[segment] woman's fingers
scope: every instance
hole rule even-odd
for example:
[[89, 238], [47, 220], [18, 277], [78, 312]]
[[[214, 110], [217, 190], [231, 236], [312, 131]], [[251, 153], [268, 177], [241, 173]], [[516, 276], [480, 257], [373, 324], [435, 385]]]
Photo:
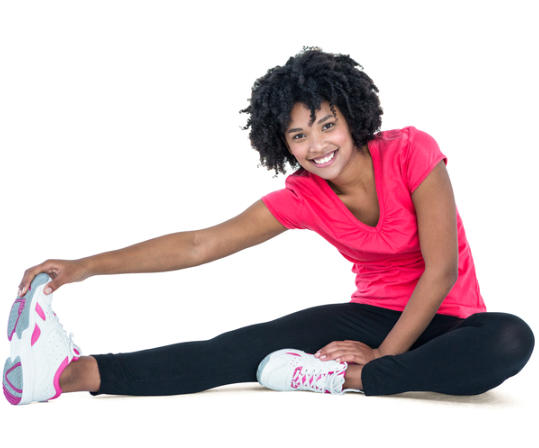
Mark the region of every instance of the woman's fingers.
[[62, 284], [62, 279], [60, 275], [54, 275], [48, 274], [54, 279], [47, 284], [46, 284], [43, 291], [46, 295], [50, 294], [59, 288], [63, 283]]
[[329, 344], [328, 344], [317, 351], [314, 355], [315, 357], [320, 358], [323, 356], [326, 357], [328, 352], [328, 351], [332, 350], [337, 342], [336, 341]]
[[356, 351], [344, 349], [338, 349], [340, 350], [335, 350], [330, 352], [326, 355], [323, 355], [318, 358], [325, 361], [333, 360], [342, 361], [346, 361], [356, 357], [359, 353]]
[[335, 353], [349, 346], [349, 343], [346, 341], [335, 341], [325, 346], [316, 353], [315, 352], [315, 357], [325, 360], [334, 359], [333, 356]]
[[24, 272], [23, 277], [20, 283], [19, 288], [19, 297], [23, 296], [27, 291], [28, 290], [28, 286], [36, 275], [35, 271], [38, 266], [35, 266], [28, 269]]
[[371, 361], [373, 349], [361, 342], [346, 340], [344, 341], [335, 341], [325, 346], [314, 354], [318, 359], [326, 361], [333, 360], [340, 362], [366, 363], [365, 362]]
[[317, 357], [326, 356], [330, 353], [343, 348], [352, 346], [354, 344], [358, 342], [354, 341], [344, 340], [346, 341], [334, 341], [328, 344], [316, 352], [315, 355]]
[[57, 277], [58, 273], [58, 269], [54, 266], [54, 262], [51, 260], [47, 260], [42, 263], [27, 269], [24, 274], [22, 279], [19, 285], [18, 296], [21, 297], [25, 295], [28, 290], [29, 286], [37, 274], [43, 272], [47, 273], [53, 279]]

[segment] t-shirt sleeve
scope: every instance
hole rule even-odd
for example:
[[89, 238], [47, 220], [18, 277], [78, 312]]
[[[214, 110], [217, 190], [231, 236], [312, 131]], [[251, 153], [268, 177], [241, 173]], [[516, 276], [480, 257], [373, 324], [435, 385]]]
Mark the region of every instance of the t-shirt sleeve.
[[443, 154], [434, 138], [427, 133], [411, 126], [408, 145], [404, 160], [404, 172], [409, 191], [413, 193], [438, 163], [443, 160], [447, 166], [447, 157]]
[[304, 223], [303, 214], [303, 200], [294, 191], [287, 187], [283, 189], [272, 192], [262, 197], [261, 199], [270, 211], [281, 224], [289, 229], [303, 229], [307, 228]]

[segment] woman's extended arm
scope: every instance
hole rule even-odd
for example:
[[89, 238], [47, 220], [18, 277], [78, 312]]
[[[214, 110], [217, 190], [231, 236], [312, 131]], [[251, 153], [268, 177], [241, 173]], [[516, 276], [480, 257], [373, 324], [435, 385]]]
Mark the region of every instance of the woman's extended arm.
[[47, 272], [53, 279], [47, 286], [53, 291], [64, 284], [83, 280], [94, 275], [151, 272], [160, 272], [183, 269], [206, 263], [229, 255], [272, 238], [286, 230], [269, 211], [262, 201], [258, 200], [238, 216], [215, 226], [200, 230], [180, 232], [157, 237], [122, 249], [106, 252], [76, 260], [49, 260], [26, 270], [19, 286], [19, 295], [23, 295], [35, 276], [41, 272]]

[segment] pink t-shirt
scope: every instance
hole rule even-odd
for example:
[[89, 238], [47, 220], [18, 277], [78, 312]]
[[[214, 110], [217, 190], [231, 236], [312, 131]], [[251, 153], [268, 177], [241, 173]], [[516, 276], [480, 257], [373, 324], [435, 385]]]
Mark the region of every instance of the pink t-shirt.
[[[411, 195], [437, 164], [442, 160], [447, 166], [447, 158], [430, 135], [411, 126], [405, 128], [378, 132], [367, 145], [372, 158], [380, 212], [379, 220], [375, 228], [359, 221], [344, 204], [323, 178], [300, 168], [285, 179], [285, 188], [270, 193], [262, 197], [263, 202], [282, 225], [290, 229], [309, 229], [315, 231], [337, 248], [344, 257], [353, 263], [352, 271], [356, 274], [356, 290], [351, 297], [351, 302], [362, 303], [400, 311], [404, 309], [425, 267], [420, 248], [415, 210]], [[477, 312], [485, 312], [486, 308], [481, 295], [471, 251], [457, 207], [458, 246], [459, 254], [458, 279], [436, 313], [465, 318]]]

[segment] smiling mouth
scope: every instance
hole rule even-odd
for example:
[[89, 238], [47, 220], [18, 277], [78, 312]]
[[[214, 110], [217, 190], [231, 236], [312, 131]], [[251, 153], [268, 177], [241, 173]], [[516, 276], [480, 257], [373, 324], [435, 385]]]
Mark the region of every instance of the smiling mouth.
[[[326, 156], [319, 157], [315, 159], [310, 159], [310, 161], [311, 161], [317, 165], [324, 165], [328, 163], [333, 160], [338, 149], [337, 149], [325, 155]], [[318, 160], [323, 160], [328, 158], [330, 159], [320, 163], [316, 161]]]
[[313, 161], [317, 159], [319, 160], [324, 158], [328, 156], [337, 151], [338, 150], [334, 150], [329, 152], [328, 153], [323, 156], [321, 156], [316, 158], [308, 159], [312, 161]]

